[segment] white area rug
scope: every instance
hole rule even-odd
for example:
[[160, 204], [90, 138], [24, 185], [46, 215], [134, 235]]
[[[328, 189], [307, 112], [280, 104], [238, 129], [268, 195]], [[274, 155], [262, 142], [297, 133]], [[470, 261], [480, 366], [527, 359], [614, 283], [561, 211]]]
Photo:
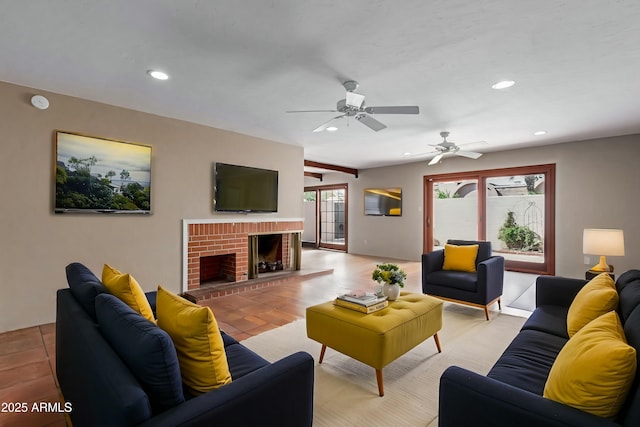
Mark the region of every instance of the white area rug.
[[438, 354], [432, 337], [396, 360], [383, 369], [385, 397], [379, 397], [374, 369], [328, 348], [322, 365], [317, 364], [322, 345], [306, 337], [306, 321], [301, 320], [244, 340], [243, 344], [271, 362], [297, 351], [308, 351], [316, 361], [315, 373], [314, 426], [348, 427], [359, 426], [437, 426], [439, 379], [443, 371], [451, 365], [461, 366], [485, 375], [520, 329], [526, 319], [502, 314], [493, 313], [490, 322], [468, 314], [468, 309], [454, 305], [445, 305], [443, 327], [439, 334], [443, 352]]

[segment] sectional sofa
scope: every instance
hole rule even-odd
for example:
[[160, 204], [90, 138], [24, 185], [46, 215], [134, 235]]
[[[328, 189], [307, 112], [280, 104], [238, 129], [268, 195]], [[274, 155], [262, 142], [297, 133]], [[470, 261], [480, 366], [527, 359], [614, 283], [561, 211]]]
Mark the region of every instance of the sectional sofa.
[[[539, 276], [536, 285], [536, 308], [521, 330], [486, 376], [455, 366], [446, 369], [440, 380], [439, 427], [479, 426], [504, 427], [574, 426], [578, 427], [599, 426], [640, 426], [640, 383], [637, 371], [640, 346], [640, 270], [630, 270], [620, 276], [614, 286], [615, 306], [613, 310], [600, 315], [569, 336], [572, 325], [572, 317], [589, 313], [590, 308], [571, 306], [585, 294], [586, 280]], [[618, 317], [622, 325], [618, 330], [628, 345], [613, 341], [585, 341], [590, 335], [602, 340], [602, 334], [617, 331], [604, 322]], [[607, 354], [607, 348], [620, 347], [626, 356], [624, 363], [618, 364], [619, 352]], [[616, 380], [630, 390], [626, 393], [614, 388]], [[596, 411], [589, 405], [606, 403]], [[552, 389], [557, 377], [559, 390]], [[562, 351], [564, 364], [558, 361]], [[598, 411], [612, 412], [598, 415]], [[588, 400], [583, 394], [589, 393]]]

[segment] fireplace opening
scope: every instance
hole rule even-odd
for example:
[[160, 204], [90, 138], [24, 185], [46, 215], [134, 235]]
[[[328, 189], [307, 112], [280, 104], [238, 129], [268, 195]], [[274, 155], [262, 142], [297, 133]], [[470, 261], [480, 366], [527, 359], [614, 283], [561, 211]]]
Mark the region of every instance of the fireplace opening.
[[236, 253], [231, 254], [200, 257], [200, 285], [231, 282], [235, 282], [236, 257]]
[[258, 235], [258, 272], [262, 273], [280, 271], [284, 269], [282, 251], [282, 234], [273, 234], [269, 235]]

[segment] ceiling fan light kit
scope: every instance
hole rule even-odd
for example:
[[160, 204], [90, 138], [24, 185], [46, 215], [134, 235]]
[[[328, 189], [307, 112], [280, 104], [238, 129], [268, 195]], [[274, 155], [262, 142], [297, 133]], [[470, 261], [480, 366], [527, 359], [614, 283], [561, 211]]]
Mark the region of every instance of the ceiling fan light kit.
[[331, 119], [314, 129], [313, 132], [321, 132], [329, 129], [334, 121], [344, 118], [354, 117], [359, 122], [377, 132], [386, 128], [387, 126], [369, 115], [374, 114], [419, 114], [419, 106], [393, 106], [365, 107], [365, 95], [359, 94], [354, 92], [359, 86], [358, 82], [350, 80], [343, 83], [343, 86], [346, 92], [345, 98], [338, 101], [335, 110], [297, 110], [287, 111], [287, 113], [329, 112], [336, 112], [343, 113]]
[[515, 84], [515, 81], [509, 80], [505, 80], [496, 83], [492, 85], [492, 88], [498, 90], [505, 89], [511, 87]]

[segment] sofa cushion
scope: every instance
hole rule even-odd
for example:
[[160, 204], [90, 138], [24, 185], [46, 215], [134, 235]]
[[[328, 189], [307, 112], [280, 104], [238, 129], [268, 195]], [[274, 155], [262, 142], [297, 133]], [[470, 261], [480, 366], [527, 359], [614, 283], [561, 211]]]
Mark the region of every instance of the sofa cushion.
[[611, 278], [607, 273], [602, 273], [591, 280], [580, 290], [574, 299], [569, 308], [567, 316], [567, 330], [570, 338], [589, 322], [610, 311], [617, 309], [619, 299], [615, 284]]
[[221, 330], [220, 332], [222, 337], [225, 348], [229, 346], [234, 344], [238, 344], [238, 341], [234, 338], [223, 331]]
[[640, 270], [636, 269], [632, 269], [627, 271], [620, 275], [616, 283], [616, 287], [619, 293], [623, 290], [626, 285], [632, 282], [640, 280]]
[[159, 286], [157, 295], [156, 308], [158, 319], [158, 325], [169, 334], [176, 348], [183, 382], [188, 389], [189, 393], [196, 396], [220, 387], [230, 382], [232, 378], [229, 369], [223, 340], [213, 313], [210, 308], [197, 305]]
[[95, 308], [100, 330], [105, 338], [138, 380], [149, 397], [153, 412], [158, 413], [177, 405], [185, 401], [182, 387], [182, 383], [176, 350], [168, 334], [133, 310], [121, 300], [113, 295], [107, 294], [97, 295], [95, 302]]
[[[624, 323], [624, 332], [627, 343], [636, 349], [636, 364], [637, 374], [640, 366], [640, 307], [634, 309]], [[627, 400], [627, 402], [623, 408], [621, 414], [627, 425], [640, 425], [640, 383], [640, 375], [636, 375], [636, 385], [632, 387], [631, 393]]]
[[619, 312], [621, 316], [621, 320], [626, 324], [627, 320], [636, 307], [640, 304], [640, 278], [626, 283], [619, 291]]
[[104, 293], [108, 293], [108, 291], [97, 277], [84, 265], [76, 262], [66, 266], [66, 275], [70, 290], [73, 296], [94, 321], [96, 320], [95, 303], [95, 299], [98, 294]]
[[225, 347], [225, 351], [231, 375], [234, 381], [247, 374], [265, 366], [269, 365], [269, 362], [248, 348], [240, 344], [236, 343]]
[[102, 281], [104, 285], [111, 293], [119, 298], [135, 311], [150, 321], [155, 323], [153, 311], [143, 290], [134, 277], [129, 274], [124, 274], [107, 264], [104, 264], [102, 275]]
[[535, 330], [524, 330], [518, 334], [510, 344], [490, 371], [487, 376], [494, 379], [541, 396], [550, 371], [557, 356], [566, 343], [567, 339]]
[[460, 246], [448, 244], [445, 244], [444, 251], [444, 261], [442, 269], [445, 270], [450, 270], [468, 272], [476, 272], [476, 260], [478, 252], [478, 245], [464, 245]]
[[619, 317], [614, 310], [597, 318], [578, 331], [568, 342], [559, 354], [550, 372], [544, 391], [545, 397], [604, 418], [615, 418], [623, 404], [634, 380], [636, 371], [636, 350], [627, 344]]
[[567, 339], [569, 338], [567, 331], [567, 320], [568, 307], [564, 307], [552, 305], [542, 305], [537, 307], [524, 324], [521, 330], [535, 330], [543, 332]]

